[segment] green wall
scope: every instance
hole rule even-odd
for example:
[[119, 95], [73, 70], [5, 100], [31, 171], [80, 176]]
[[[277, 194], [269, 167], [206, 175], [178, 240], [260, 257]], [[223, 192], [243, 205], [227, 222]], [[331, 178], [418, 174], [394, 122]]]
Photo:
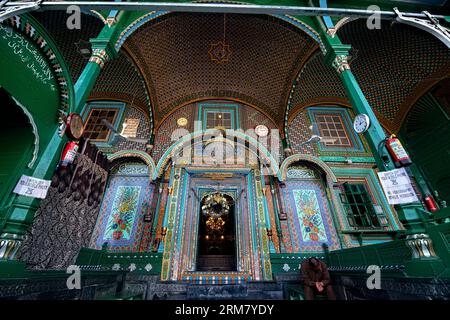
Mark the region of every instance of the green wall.
[[431, 191], [437, 190], [443, 200], [450, 204], [450, 115], [440, 105], [430, 92], [418, 100], [409, 113], [399, 133], [402, 140], [410, 154], [412, 159], [424, 177]]
[[39, 133], [41, 145], [45, 145], [49, 140], [53, 130], [57, 124], [57, 110], [59, 106], [59, 87], [51, 65], [50, 66], [46, 58], [36, 45], [24, 36], [14, 31], [11, 27], [5, 26], [0, 26], [0, 62], [0, 85], [12, 96], [30, 112], [37, 126]]
[[[4, 186], [0, 186], [0, 236], [13, 237], [1, 243], [16, 243], [16, 234], [21, 239], [28, 226], [32, 221], [36, 210], [39, 205], [39, 199], [16, 195], [11, 192], [22, 174], [48, 179], [52, 177], [65, 138], [61, 138], [58, 133], [59, 124], [58, 119], [60, 112], [69, 113], [73, 106], [74, 93], [68, 70], [54, 42], [38, 22], [28, 15], [22, 15], [4, 21], [0, 26], [0, 85], [4, 98], [0, 103], [0, 108], [9, 108], [1, 110], [1, 114], [6, 116], [5, 122], [10, 121], [13, 126], [16, 118], [24, 120], [21, 125], [22, 129], [13, 134], [11, 129], [1, 142], [2, 154], [16, 154], [12, 158], [4, 157], [0, 160], [2, 168], [9, 176], [1, 178]], [[25, 118], [8, 116], [16, 107]], [[6, 130], [6, 125], [1, 129]]]

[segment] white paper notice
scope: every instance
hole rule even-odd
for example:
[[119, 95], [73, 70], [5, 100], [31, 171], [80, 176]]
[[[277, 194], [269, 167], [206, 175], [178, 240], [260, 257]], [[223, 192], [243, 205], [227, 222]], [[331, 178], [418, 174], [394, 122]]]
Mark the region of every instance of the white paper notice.
[[410, 180], [405, 168], [402, 168], [378, 173], [379, 178], [381, 182], [385, 195], [388, 200], [389, 204], [403, 204], [415, 202], [419, 201], [417, 196], [413, 188]]
[[126, 137], [130, 137], [134, 138], [137, 137], [137, 131], [139, 126], [140, 120], [141, 119], [136, 119], [130, 118], [124, 120], [123, 127], [121, 134], [122, 135]]
[[22, 175], [13, 192], [21, 195], [30, 197], [43, 199], [46, 197], [51, 181], [49, 180], [45, 180], [32, 177], [24, 175]]

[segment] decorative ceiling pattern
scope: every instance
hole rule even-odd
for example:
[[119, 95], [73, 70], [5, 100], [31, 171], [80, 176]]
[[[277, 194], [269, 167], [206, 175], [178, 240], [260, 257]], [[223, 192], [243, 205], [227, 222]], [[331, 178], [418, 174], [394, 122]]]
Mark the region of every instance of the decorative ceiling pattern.
[[115, 59], [106, 63], [89, 97], [90, 100], [105, 99], [113, 99], [127, 102], [138, 107], [146, 113], [151, 115], [150, 102], [144, 80], [139, 71], [128, 55], [124, 52], [120, 50], [118, 57]]
[[[298, 108], [319, 103], [348, 103], [344, 89], [336, 72], [324, 64], [318, 44], [302, 30], [277, 17], [257, 15], [170, 13], [158, 17], [139, 28], [127, 39], [117, 59], [107, 63], [98, 80], [90, 98], [107, 98], [134, 101], [137, 106], [148, 112], [153, 104], [156, 125], [168, 114], [183, 104], [205, 98], [230, 98], [257, 106], [281, 126], [286, 109], [291, 120]], [[398, 130], [410, 107], [430, 88], [440, 80], [450, 76], [450, 57], [448, 49], [434, 37], [418, 29], [403, 25], [383, 22], [381, 30], [369, 30], [362, 19], [345, 24], [337, 33], [343, 42], [353, 45], [351, 67], [364, 93], [385, 127], [390, 131]], [[82, 30], [68, 30], [65, 25], [68, 14], [62, 12], [32, 13], [54, 38], [67, 63], [74, 81], [78, 78], [88, 60], [81, 55], [78, 43], [82, 40], [87, 41], [99, 34], [104, 22], [94, 16], [82, 14]], [[222, 63], [213, 60], [209, 53], [212, 45], [224, 40], [230, 51]], [[292, 98], [287, 102], [292, 89]]]
[[100, 32], [104, 25], [102, 21], [96, 16], [84, 14], [81, 15], [81, 29], [77, 30], [78, 29], [69, 30], [66, 25], [66, 22], [69, 15], [62, 11], [45, 11], [43, 12], [33, 12], [32, 14], [46, 29], [55, 41], [71, 73], [73, 83], [75, 83], [87, 63], [89, 58], [86, 58], [81, 55], [78, 43], [82, 40], [88, 42], [91, 38], [95, 38]]
[[450, 75], [450, 57], [449, 50], [446, 46], [431, 35], [419, 29], [405, 25], [383, 22], [379, 30], [371, 30], [367, 28], [365, 20], [358, 20], [345, 25], [337, 32], [343, 43], [351, 44], [353, 48], [353, 57], [351, 61], [351, 68], [370, 104], [383, 118], [385, 125], [393, 131], [398, 130], [404, 117], [411, 106], [419, 98], [434, 84]]
[[292, 113], [297, 109], [306, 106], [321, 103], [340, 103], [348, 104], [348, 102], [344, 88], [336, 70], [329, 66], [325, 65], [323, 56], [321, 51], [317, 50], [305, 65], [299, 73], [290, 104], [291, 109], [289, 115], [291, 117], [296, 115]]
[[[150, 129], [153, 130], [151, 105], [144, 79], [130, 57], [122, 49], [114, 60], [107, 62], [102, 70], [88, 99], [93, 100], [101, 99], [106, 100], [111, 99], [123, 101], [133, 104], [150, 116]], [[102, 21], [95, 15], [81, 14], [81, 29], [68, 30], [66, 26], [67, 14], [60, 11], [42, 13], [36, 12], [32, 14], [47, 30], [54, 39], [69, 68], [73, 82], [75, 82], [88, 62], [88, 57], [83, 56], [80, 51], [83, 42], [88, 43], [91, 38], [97, 37], [104, 25]]]
[[[174, 13], [160, 17], [137, 30], [126, 41], [124, 45], [132, 55], [152, 88], [152, 102], [155, 108], [155, 118], [160, 119], [184, 102], [202, 98], [234, 98], [258, 106], [278, 122], [282, 120], [287, 99], [292, 83], [302, 65], [318, 45], [312, 38], [302, 31], [286, 22], [270, 16], [235, 15]], [[231, 52], [226, 62], [220, 63], [213, 61], [208, 53], [211, 45], [224, 40], [225, 29], [225, 42], [229, 47]]]

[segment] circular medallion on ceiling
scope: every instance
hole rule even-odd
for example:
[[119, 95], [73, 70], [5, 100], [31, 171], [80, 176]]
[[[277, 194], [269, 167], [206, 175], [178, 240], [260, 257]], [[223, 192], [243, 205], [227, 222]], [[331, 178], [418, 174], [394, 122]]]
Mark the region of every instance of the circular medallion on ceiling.
[[177, 125], [181, 127], [183, 127], [187, 125], [188, 121], [186, 118], [182, 117], [177, 120]]

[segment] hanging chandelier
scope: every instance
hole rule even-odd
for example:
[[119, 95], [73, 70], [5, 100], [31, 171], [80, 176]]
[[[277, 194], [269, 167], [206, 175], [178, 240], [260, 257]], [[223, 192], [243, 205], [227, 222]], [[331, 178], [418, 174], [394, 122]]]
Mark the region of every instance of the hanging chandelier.
[[220, 232], [225, 224], [225, 221], [220, 217], [216, 219], [210, 216], [206, 222], [207, 229], [208, 228], [212, 231], [216, 231]]
[[215, 219], [229, 215], [230, 206], [228, 202], [223, 193], [218, 192], [213, 194], [209, 194], [203, 201], [203, 204], [201, 208], [202, 214], [207, 217], [211, 217]]

